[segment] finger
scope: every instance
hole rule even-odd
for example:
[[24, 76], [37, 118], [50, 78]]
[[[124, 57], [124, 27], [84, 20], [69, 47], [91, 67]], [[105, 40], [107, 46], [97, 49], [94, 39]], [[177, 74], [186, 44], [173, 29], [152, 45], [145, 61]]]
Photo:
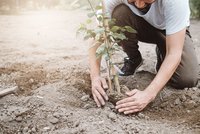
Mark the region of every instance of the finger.
[[99, 108], [101, 105], [95, 94], [93, 94], [93, 95], [94, 100]]
[[117, 102], [116, 105], [121, 105], [119, 104], [127, 103], [135, 100], [134, 99], [131, 95], [131, 97], [128, 97]]
[[101, 105], [105, 105], [105, 101], [104, 100], [100, 94], [97, 90], [94, 90], [94, 93], [101, 104]]
[[104, 98], [106, 100], [108, 100], [108, 98], [107, 94], [106, 94], [104, 89], [102, 87], [98, 87], [97, 90]]
[[125, 93], [129, 96], [132, 96], [137, 93], [138, 90], [136, 89], [133, 90]]
[[137, 106], [137, 103], [133, 101], [132, 101], [130, 102], [129, 102], [117, 105], [115, 108], [118, 109], [132, 106]]
[[108, 86], [106, 80], [102, 78], [101, 80], [103, 88], [106, 89], [108, 89]]
[[127, 114], [135, 113], [141, 111], [140, 109], [136, 109], [132, 110], [129, 110], [124, 112], [124, 114], [128, 115]]
[[117, 111], [122, 112], [133, 110], [138, 109], [139, 109], [138, 106], [134, 106], [130, 107], [122, 108]]

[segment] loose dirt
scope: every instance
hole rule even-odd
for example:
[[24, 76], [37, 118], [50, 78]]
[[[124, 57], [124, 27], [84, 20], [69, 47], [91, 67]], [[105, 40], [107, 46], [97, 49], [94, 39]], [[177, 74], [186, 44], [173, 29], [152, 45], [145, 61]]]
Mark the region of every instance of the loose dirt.
[[[76, 30], [81, 22], [86, 21], [86, 11], [80, 10], [72, 11], [54, 11], [32, 12], [27, 12], [16, 15], [0, 15], [0, 75], [0, 90], [15, 86], [19, 86], [20, 93], [8, 95], [0, 99], [0, 134], [95, 134], [138, 134], [136, 133], [145, 134], [150, 133], [163, 134], [167, 133], [194, 134], [200, 134], [200, 83], [195, 88], [187, 88], [180, 90], [167, 86], [160, 93], [154, 101], [142, 112], [127, 116], [117, 113], [112, 103], [107, 102], [105, 107], [97, 108], [92, 98], [90, 90], [91, 89], [90, 82], [87, 52], [88, 47], [88, 43], [81, 40], [81, 38], [76, 38]], [[155, 45], [140, 43], [140, 49], [145, 62], [139, 69], [135, 76], [124, 77], [120, 77], [120, 83], [131, 89], [137, 88], [143, 90], [151, 81], [155, 75], [154, 67], [156, 62]], [[200, 22], [192, 19], [191, 26], [191, 30], [194, 42], [200, 63]], [[123, 61], [124, 53], [121, 52], [117, 54], [119, 61]]]

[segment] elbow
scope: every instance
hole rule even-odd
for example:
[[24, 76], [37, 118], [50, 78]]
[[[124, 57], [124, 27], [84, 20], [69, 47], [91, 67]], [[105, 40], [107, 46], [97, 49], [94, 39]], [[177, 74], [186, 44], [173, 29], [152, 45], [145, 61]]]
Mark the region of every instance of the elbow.
[[171, 57], [169, 58], [173, 60], [173, 61], [178, 63], [178, 65], [181, 61], [182, 56], [182, 52], [176, 52], [174, 53], [170, 53], [165, 56], [167, 57]]

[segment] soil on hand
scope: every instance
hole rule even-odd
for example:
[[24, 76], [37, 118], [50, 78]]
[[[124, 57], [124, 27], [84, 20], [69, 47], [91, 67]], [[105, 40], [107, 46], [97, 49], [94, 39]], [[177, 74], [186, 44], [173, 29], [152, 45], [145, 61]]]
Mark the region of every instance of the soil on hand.
[[124, 85], [121, 85], [120, 87], [120, 91], [122, 92], [118, 92], [115, 90], [110, 90], [112, 91], [108, 90], [107, 89], [107, 94], [109, 98], [109, 102], [110, 102], [114, 105], [116, 105], [116, 101], [117, 103], [118, 101], [123, 99], [127, 97], [126, 92], [131, 91], [128, 89], [129, 88]]

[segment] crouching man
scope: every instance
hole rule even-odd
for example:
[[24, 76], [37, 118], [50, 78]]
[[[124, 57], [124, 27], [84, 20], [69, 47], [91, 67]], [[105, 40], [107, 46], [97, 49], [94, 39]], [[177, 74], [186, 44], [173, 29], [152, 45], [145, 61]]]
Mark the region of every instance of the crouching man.
[[[142, 58], [138, 48], [138, 41], [156, 44], [157, 63], [156, 66], [157, 74], [150, 84], [143, 90], [135, 89], [127, 93], [128, 97], [116, 103], [116, 108], [119, 112], [123, 112], [125, 115], [143, 110], [156, 96], [163, 88], [168, 81], [174, 87], [180, 89], [187, 87], [192, 87], [196, 85], [198, 80], [198, 63], [191, 37], [189, 30], [190, 20], [189, 22], [190, 16], [189, 0], [105, 0], [106, 5], [106, 10], [112, 18], [116, 19], [116, 25], [121, 26], [130, 26], [138, 32], [136, 33], [125, 33], [128, 40], [124, 40], [119, 43], [128, 57], [124, 61], [124, 65], [122, 68], [123, 76], [133, 75], [138, 67], [142, 64]], [[89, 50], [89, 54], [92, 86], [92, 93], [97, 106], [105, 105], [105, 101], [109, 99], [104, 89], [108, 88], [106, 81], [100, 74], [100, 60], [96, 59], [96, 55], [95, 55], [97, 47], [94, 47]]]

